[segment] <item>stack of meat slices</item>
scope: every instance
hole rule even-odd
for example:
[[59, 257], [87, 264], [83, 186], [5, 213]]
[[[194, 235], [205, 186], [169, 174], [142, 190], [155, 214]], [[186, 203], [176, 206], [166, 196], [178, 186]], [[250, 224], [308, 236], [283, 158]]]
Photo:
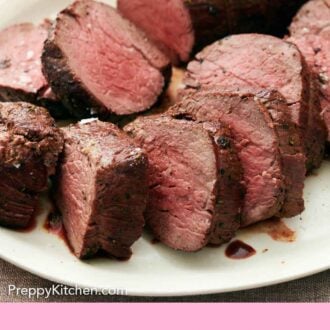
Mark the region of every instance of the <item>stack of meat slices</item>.
[[299, 130], [307, 160], [306, 164], [308, 172], [318, 167], [322, 162], [326, 135], [324, 124], [321, 118], [321, 113], [318, 91], [314, 78], [298, 48], [293, 44], [271, 36], [255, 34], [232, 35], [207, 47], [200, 53], [196, 55], [196, 59], [189, 63], [185, 83], [188, 91], [205, 87], [215, 86], [221, 90], [228, 90], [252, 89], [256, 91], [264, 89], [276, 90], [283, 95], [290, 110], [290, 117]]
[[[297, 47], [291, 43], [271, 36], [256, 34], [243, 34], [225, 38], [207, 47], [189, 64], [184, 80], [185, 87], [180, 94], [181, 100], [166, 113], [167, 117], [155, 117], [138, 119], [126, 127], [126, 131], [136, 138], [148, 154], [151, 168], [149, 176], [150, 196], [146, 220], [156, 237], [173, 248], [188, 251], [195, 251], [211, 242], [210, 237], [220, 211], [212, 206], [211, 199], [218, 199], [207, 186], [199, 186], [200, 180], [204, 185], [210, 181], [210, 164], [214, 162], [214, 156], [207, 152], [208, 148], [199, 131], [216, 124], [226, 128], [231, 138], [230, 146], [234, 148], [242, 169], [241, 188], [244, 194], [239, 211], [240, 226], [244, 227], [274, 217], [294, 217], [304, 210], [303, 190], [306, 173], [320, 166], [323, 158], [326, 134], [324, 124], [321, 118], [318, 92], [314, 77]], [[222, 197], [222, 207], [229, 201]], [[199, 164], [203, 164], [203, 173], [199, 168]], [[220, 242], [226, 241], [221, 237]]]
[[302, 197], [305, 174], [305, 160], [300, 143], [299, 136], [291, 120], [286, 117], [288, 109], [283, 99], [276, 93], [261, 92], [257, 98], [253, 94], [232, 92], [204, 91], [200, 90], [191, 97], [186, 97], [179, 103], [171, 109], [171, 113], [178, 118], [184, 116], [198, 122], [223, 122], [231, 128], [236, 146], [243, 169], [246, 192], [243, 210], [242, 224], [245, 226], [271, 217], [276, 215], [288, 217], [296, 215], [302, 212], [304, 203]]
[[197, 251], [207, 244], [220, 244], [231, 239], [239, 227], [247, 226], [274, 216], [292, 217], [302, 212], [304, 208], [303, 193], [305, 174], [305, 159], [298, 129], [292, 121], [286, 100], [277, 92], [262, 91], [255, 94], [247, 91], [218, 92], [214, 88], [188, 93], [181, 101], [171, 108], [167, 116], [153, 116], [136, 120], [124, 128], [128, 133], [135, 138], [148, 155], [150, 164], [149, 179], [150, 195], [146, 213], [146, 221], [156, 237], [172, 248], [188, 251]]

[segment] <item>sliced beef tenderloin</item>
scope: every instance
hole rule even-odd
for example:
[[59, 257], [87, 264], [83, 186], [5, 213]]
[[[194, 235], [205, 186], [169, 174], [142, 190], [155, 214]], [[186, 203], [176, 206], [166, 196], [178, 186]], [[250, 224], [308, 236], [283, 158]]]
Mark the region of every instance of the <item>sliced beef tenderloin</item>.
[[240, 1], [210, 0], [206, 1], [196, 0], [118, 0], [118, 7], [121, 13], [148, 34], [171, 58], [174, 63], [189, 61], [193, 49], [200, 49], [210, 43], [229, 34], [238, 33], [259, 32], [283, 35], [293, 16], [299, 8], [307, 0], [296, 0], [264, 1], [260, 0]]
[[145, 35], [132, 24], [121, 16], [117, 11], [108, 5], [92, 1], [84, 0], [75, 2], [60, 13], [57, 18], [55, 27], [45, 45], [42, 57], [43, 70], [54, 92], [72, 112], [76, 117], [85, 117], [95, 114], [106, 116], [112, 115], [127, 115], [141, 112], [150, 108], [157, 100], [163, 90], [170, 72], [168, 59], [155, 45], [148, 41]]
[[267, 219], [277, 214], [282, 208], [285, 195], [285, 180], [281, 162], [281, 158], [279, 146], [279, 140], [271, 118], [266, 109], [260, 101], [252, 95], [243, 95], [232, 93], [224, 93], [214, 92], [210, 90], [206, 92], [202, 90], [185, 97], [176, 105], [170, 109], [169, 113], [175, 116], [184, 116], [198, 122], [221, 122], [227, 124], [232, 131], [235, 143], [243, 169], [246, 192], [243, 210], [242, 226], [246, 226], [259, 221]]
[[282, 162], [283, 172], [285, 179], [286, 192], [283, 207], [277, 215], [279, 217], [292, 217], [302, 213], [304, 210], [304, 197], [303, 199], [304, 182], [306, 174], [306, 158], [304, 154], [304, 147], [300, 136], [298, 127], [292, 122], [290, 110], [284, 97], [276, 91], [270, 91], [264, 90], [256, 93], [256, 97], [262, 102], [268, 111], [273, 121], [279, 140], [279, 145]]
[[224, 89], [236, 87], [241, 88], [251, 87], [261, 89], [277, 90], [285, 97], [291, 110], [291, 116], [294, 123], [299, 127], [307, 158], [307, 165], [308, 171], [318, 167], [322, 161], [324, 149], [324, 127], [320, 119], [320, 108], [316, 97], [312, 94], [313, 77], [303, 57], [297, 47], [293, 44], [271, 36], [255, 34], [243, 34], [228, 37], [207, 47], [197, 55], [195, 60], [188, 65], [188, 69], [185, 79], [187, 89], [197, 89], [203, 86], [216, 86]]
[[12, 26], [5, 29], [0, 32], [0, 101], [10, 102], [23, 101], [43, 106], [50, 110], [52, 115], [57, 116], [62, 116], [65, 112], [64, 108], [52, 92], [42, 72], [41, 57], [44, 42], [47, 38], [50, 26], [50, 22], [46, 21], [42, 25], [36, 26], [30, 23], [25, 23]]
[[55, 198], [58, 209], [61, 214], [68, 239], [75, 255], [80, 258], [89, 258], [101, 252], [119, 258], [127, 258], [131, 256], [131, 245], [141, 236], [144, 223], [143, 214], [147, 200], [147, 159], [143, 151], [124, 133], [118, 129], [115, 125], [94, 120], [73, 125], [63, 129], [65, 142], [63, 156], [59, 167], [55, 191]]
[[0, 172], [1, 176], [0, 183], [0, 225], [15, 228], [23, 228], [29, 225], [35, 211], [39, 192], [45, 191], [48, 187], [48, 177], [54, 174], [57, 160], [63, 146], [63, 137], [59, 129], [57, 129], [53, 120], [45, 109], [25, 103], [11, 103], [0, 103]]
[[172, 248], [189, 252], [198, 251], [209, 243], [219, 244], [230, 239], [241, 224], [239, 218], [241, 201], [240, 168], [228, 130], [215, 125], [209, 124], [204, 126], [185, 120], [177, 120], [163, 116], [156, 116], [145, 118], [139, 118], [124, 129], [136, 139], [148, 154], [149, 162], [149, 179], [150, 197], [146, 212], [146, 221], [157, 239]]
[[[298, 127], [291, 121], [291, 112], [286, 100], [279, 92], [275, 91], [263, 90], [253, 87], [238, 88], [233, 86], [227, 88], [226, 92], [237, 94], [243, 96], [251, 96], [255, 95], [258, 99], [264, 105], [271, 117], [279, 140], [279, 145], [285, 182], [286, 190], [284, 203], [281, 210], [276, 216], [281, 217], [293, 217], [303, 212], [304, 208], [303, 190], [306, 173], [306, 168], [305, 164], [306, 160], [304, 153], [303, 143], [300, 136]], [[204, 90], [206, 94], [210, 91], [214, 92], [219, 91], [216, 87], [205, 87]], [[225, 92], [221, 87], [220, 92]]]
[[327, 127], [328, 136], [327, 139], [330, 143], [330, 0], [315, 0], [313, 1], [309, 1], [298, 13], [290, 27], [290, 36], [288, 40], [296, 44], [305, 57], [310, 68], [315, 74], [320, 87], [322, 116]]

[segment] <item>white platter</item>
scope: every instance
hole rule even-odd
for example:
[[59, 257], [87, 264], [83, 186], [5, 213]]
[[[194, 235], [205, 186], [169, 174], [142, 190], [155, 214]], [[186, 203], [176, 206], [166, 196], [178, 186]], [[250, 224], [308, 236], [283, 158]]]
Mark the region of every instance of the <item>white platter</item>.
[[[82, 287], [103, 288], [119, 288], [126, 289], [129, 295], [148, 296], [175, 296], [225, 292], [259, 287], [287, 281], [313, 274], [330, 268], [330, 162], [325, 162], [317, 174], [307, 179], [305, 192], [306, 210], [301, 216], [286, 221], [287, 225], [296, 232], [296, 239], [293, 243], [278, 242], [271, 239], [268, 235], [249, 230], [241, 231], [237, 238], [254, 247], [257, 251], [256, 255], [248, 259], [236, 261], [225, 257], [224, 247], [217, 249], [207, 248], [197, 254], [187, 254], [173, 251], [160, 244], [152, 245], [150, 237], [145, 236], [134, 245], [134, 256], [126, 262], [102, 259], [86, 262], [78, 261], [70, 252], [62, 240], [43, 229], [44, 214], [40, 216], [38, 228], [31, 233], [20, 233], [0, 228], [0, 257], [30, 272], [55, 282]], [[15, 22], [33, 21], [38, 22], [45, 17], [52, 17], [59, 10], [67, 5], [70, 1], [22, 0], [0, 0], [0, 29]], [[268, 249], [266, 253], [261, 252]]]

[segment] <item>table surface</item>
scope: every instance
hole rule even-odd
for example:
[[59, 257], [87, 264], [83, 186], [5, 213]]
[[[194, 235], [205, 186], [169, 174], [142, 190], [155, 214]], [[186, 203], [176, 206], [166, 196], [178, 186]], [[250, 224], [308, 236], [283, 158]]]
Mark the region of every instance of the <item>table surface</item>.
[[37, 299], [8, 294], [8, 285], [14, 285], [20, 288], [50, 288], [54, 283], [48, 281], [33, 275], [18, 268], [0, 259], [0, 302], [330, 302], [330, 270], [319, 274], [302, 279], [274, 286], [259, 289], [230, 293], [211, 295], [187, 297], [171, 298], [136, 297], [120, 296], [52, 296], [48, 299], [42, 298]]

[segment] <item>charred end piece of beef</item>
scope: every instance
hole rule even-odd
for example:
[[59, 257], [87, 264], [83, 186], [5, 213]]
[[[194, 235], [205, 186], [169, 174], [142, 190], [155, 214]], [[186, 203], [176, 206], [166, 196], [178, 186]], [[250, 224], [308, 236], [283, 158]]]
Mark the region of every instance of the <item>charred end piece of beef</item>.
[[55, 122], [44, 108], [37, 107], [27, 103], [0, 103], [0, 171], [1, 175], [0, 186], [0, 224], [12, 228], [24, 228], [29, 224], [35, 212], [38, 194], [48, 188], [48, 178], [55, 173], [55, 169], [58, 157], [63, 147], [63, 137], [61, 131], [55, 126]]

